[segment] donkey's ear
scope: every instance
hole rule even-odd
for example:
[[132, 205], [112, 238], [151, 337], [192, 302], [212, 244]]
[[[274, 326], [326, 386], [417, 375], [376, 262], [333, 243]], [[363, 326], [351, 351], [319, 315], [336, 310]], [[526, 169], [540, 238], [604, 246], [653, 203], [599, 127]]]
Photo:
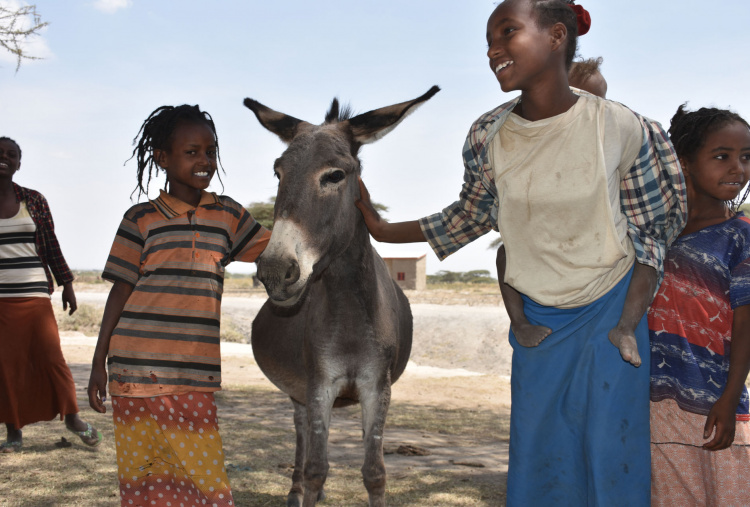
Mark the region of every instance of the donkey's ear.
[[378, 140], [394, 129], [404, 118], [417, 109], [421, 104], [429, 99], [437, 93], [441, 89], [437, 86], [433, 86], [430, 90], [423, 95], [413, 100], [363, 113], [348, 120], [355, 141], [361, 144], [366, 144], [374, 142]]
[[244, 105], [255, 113], [258, 120], [265, 128], [278, 136], [285, 143], [290, 143], [298, 131], [298, 127], [305, 122], [295, 118], [273, 110], [250, 98], [244, 99]]

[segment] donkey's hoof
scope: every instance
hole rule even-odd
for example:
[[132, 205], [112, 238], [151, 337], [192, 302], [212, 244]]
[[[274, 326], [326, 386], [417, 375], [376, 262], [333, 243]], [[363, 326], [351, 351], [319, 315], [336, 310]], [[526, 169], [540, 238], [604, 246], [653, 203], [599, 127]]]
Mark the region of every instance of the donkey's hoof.
[[287, 498], [286, 507], [301, 507], [303, 499], [302, 495], [290, 493]]

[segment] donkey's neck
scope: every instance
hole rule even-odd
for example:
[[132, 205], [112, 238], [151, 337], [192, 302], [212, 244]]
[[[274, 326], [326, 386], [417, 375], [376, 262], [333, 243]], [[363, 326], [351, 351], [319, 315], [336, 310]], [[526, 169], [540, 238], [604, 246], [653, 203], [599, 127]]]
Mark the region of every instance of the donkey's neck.
[[374, 264], [376, 253], [370, 242], [370, 235], [362, 219], [357, 225], [351, 241], [343, 253], [332, 260], [326, 271], [326, 277], [337, 282], [338, 286], [362, 286], [375, 278]]

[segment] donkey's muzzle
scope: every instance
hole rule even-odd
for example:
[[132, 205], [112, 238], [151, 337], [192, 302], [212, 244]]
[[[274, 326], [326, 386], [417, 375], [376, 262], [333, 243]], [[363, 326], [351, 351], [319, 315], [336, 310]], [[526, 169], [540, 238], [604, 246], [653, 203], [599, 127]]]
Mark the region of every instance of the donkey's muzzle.
[[294, 259], [282, 257], [268, 258], [261, 256], [258, 262], [258, 267], [257, 274], [258, 278], [264, 285], [268, 295], [271, 300], [282, 303], [291, 299], [296, 300], [302, 287], [296, 285], [300, 277], [300, 267], [298, 262]]

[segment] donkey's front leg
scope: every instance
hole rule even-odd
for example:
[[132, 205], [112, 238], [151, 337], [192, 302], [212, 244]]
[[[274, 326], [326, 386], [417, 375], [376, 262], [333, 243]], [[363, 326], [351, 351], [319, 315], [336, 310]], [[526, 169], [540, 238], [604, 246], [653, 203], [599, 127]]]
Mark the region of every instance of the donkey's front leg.
[[294, 408], [294, 423], [296, 435], [296, 444], [294, 468], [292, 479], [292, 486], [287, 498], [287, 507], [301, 507], [303, 499], [303, 472], [305, 453], [305, 442], [307, 435], [307, 413], [304, 405], [291, 398]]
[[329, 384], [323, 386], [319, 378], [317, 382], [312, 380], [308, 383], [307, 402], [308, 429], [306, 441], [306, 456], [303, 476], [304, 492], [303, 507], [313, 507], [318, 499], [323, 496], [323, 487], [326, 480], [329, 467], [327, 456], [327, 446], [329, 433], [331, 414], [335, 397], [333, 393], [333, 387]]
[[360, 385], [360, 401], [362, 408], [362, 415], [364, 439], [365, 457], [362, 469], [363, 480], [369, 495], [369, 507], [385, 507], [385, 496], [386, 474], [383, 452], [383, 435], [386, 417], [390, 402], [391, 394], [390, 377], [382, 379], [378, 379], [366, 387]]

